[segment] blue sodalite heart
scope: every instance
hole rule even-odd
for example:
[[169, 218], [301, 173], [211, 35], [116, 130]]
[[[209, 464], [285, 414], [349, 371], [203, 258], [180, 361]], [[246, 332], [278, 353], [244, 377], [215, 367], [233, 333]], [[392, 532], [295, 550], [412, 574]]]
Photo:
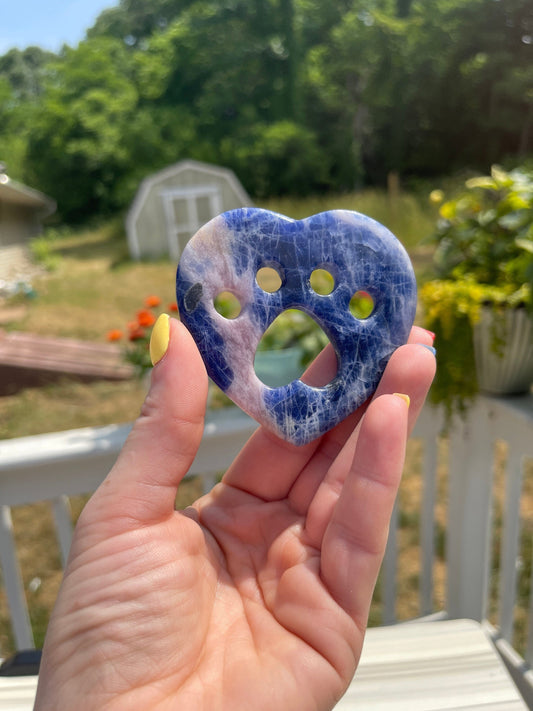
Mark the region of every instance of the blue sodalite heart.
[[[330, 429], [371, 396], [393, 351], [406, 342], [414, 319], [416, 304], [416, 282], [408, 255], [394, 235], [379, 223], [356, 212], [339, 210], [326, 212], [298, 221], [261, 209], [243, 208], [222, 214], [201, 228], [184, 249], [177, 269], [177, 299], [181, 318], [194, 337], [211, 378], [243, 410], [281, 437], [296, 444], [307, 443]], [[254, 358], [260, 338], [276, 317], [289, 308], [299, 309], [312, 316], [328, 336], [337, 354], [338, 370], [336, 377], [324, 387], [310, 387], [298, 379], [283, 387], [269, 388], [260, 381], [254, 372]], [[233, 293], [240, 302], [242, 312], [235, 318], [225, 318], [215, 310], [214, 301], [221, 292]], [[367, 292], [373, 300], [373, 310], [369, 318], [356, 318], [350, 309], [350, 300], [359, 291]], [[315, 269], [324, 269], [334, 277], [334, 288], [329, 295], [320, 295], [311, 287], [310, 276]], [[276, 269], [282, 286], [271, 294], [258, 285], [257, 272], [264, 267]]]

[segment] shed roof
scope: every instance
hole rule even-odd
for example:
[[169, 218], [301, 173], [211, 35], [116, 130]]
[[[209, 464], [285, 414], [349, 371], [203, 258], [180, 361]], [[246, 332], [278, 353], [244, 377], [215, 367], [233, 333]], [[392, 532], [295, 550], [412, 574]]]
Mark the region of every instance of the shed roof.
[[[183, 194], [190, 192], [191, 196], [201, 188], [204, 195], [207, 188], [215, 183], [226, 186], [227, 191], [233, 196], [231, 207], [226, 207], [223, 202], [221, 211], [252, 204], [251, 199], [232, 170], [227, 168], [190, 159], [185, 159], [170, 165], [144, 178], [140, 184], [126, 217], [126, 229], [131, 255], [135, 258], [139, 258], [143, 252], [141, 248], [141, 241], [146, 248], [146, 235], [151, 239], [154, 233], [162, 234], [162, 229], [154, 230], [153, 226], [150, 234], [138, 226], [148, 211], [148, 207], [153, 201], [153, 196], [157, 194], [163, 196], [172, 192], [172, 184], [184, 182], [184, 187], [180, 189]], [[187, 185], [192, 175], [201, 184]], [[165, 213], [162, 206], [156, 212], [165, 220]]]
[[244, 204], [250, 204], [251, 200], [233, 171], [230, 169], [190, 159], [186, 159], [172, 164], [157, 172], [150, 175], [142, 180], [127, 217], [127, 221], [131, 225], [134, 223], [151, 187], [171, 176], [176, 175], [192, 168], [204, 172], [208, 175], [223, 177], [227, 179], [242, 200]]
[[0, 173], [0, 200], [13, 204], [24, 206], [38, 210], [41, 217], [45, 217], [53, 213], [56, 208], [56, 202], [45, 194], [15, 181], [10, 178], [4, 173]]

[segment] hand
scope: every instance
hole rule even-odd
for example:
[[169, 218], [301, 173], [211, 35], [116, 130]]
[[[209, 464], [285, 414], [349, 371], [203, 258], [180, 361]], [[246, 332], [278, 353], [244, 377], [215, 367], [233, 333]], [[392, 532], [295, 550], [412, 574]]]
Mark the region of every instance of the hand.
[[[59, 710], [252, 711], [331, 709], [350, 683], [360, 656], [372, 593], [384, 552], [389, 521], [402, 470], [407, 436], [422, 406], [436, 367], [432, 352], [419, 344], [431, 344], [430, 334], [415, 327], [409, 343], [393, 353], [374, 399], [318, 440], [303, 447], [292, 446], [259, 427], [217, 487], [182, 513], [174, 510], [176, 490], [194, 458], [202, 436], [208, 380], [194, 342], [182, 324], [171, 319], [169, 350], [153, 370], [151, 389], [116, 465], [85, 507], [78, 522], [65, 575], [46, 637], [36, 703], [37, 711]], [[333, 372], [334, 355], [327, 348], [305, 375], [310, 384]], [[390, 393], [407, 393], [408, 400]]]

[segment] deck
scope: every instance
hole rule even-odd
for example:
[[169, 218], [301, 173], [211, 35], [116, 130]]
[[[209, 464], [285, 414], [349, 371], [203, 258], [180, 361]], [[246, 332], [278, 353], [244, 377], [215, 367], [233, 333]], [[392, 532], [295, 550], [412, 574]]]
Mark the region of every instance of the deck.
[[84, 382], [101, 379], [112, 380], [123, 380], [133, 377], [133, 367], [125, 362], [121, 348], [113, 343], [95, 343], [66, 338], [48, 337], [19, 332], [10, 333], [0, 330], [0, 395], [12, 394], [22, 387], [39, 386], [65, 377], [74, 378]]

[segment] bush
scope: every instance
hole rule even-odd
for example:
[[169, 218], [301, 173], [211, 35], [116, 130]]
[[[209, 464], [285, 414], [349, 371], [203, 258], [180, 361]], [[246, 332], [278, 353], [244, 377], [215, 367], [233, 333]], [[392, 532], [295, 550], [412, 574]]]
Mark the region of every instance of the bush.
[[[425, 283], [420, 292], [420, 298], [425, 314], [425, 326], [437, 334], [439, 366], [431, 394], [432, 401], [444, 404], [449, 414], [455, 409], [462, 410], [478, 391], [473, 349], [472, 329], [479, 320], [482, 306], [489, 306], [502, 315], [507, 308], [532, 307], [533, 297], [533, 173], [522, 168], [507, 172], [494, 165], [490, 175], [472, 178], [466, 181], [464, 189], [452, 199], [442, 203], [434, 237], [437, 244], [434, 262], [439, 279]], [[493, 337], [493, 348], [501, 347], [501, 331], [496, 327]], [[435, 203], [443, 200], [443, 194], [436, 190], [431, 193], [430, 200]]]
[[302, 196], [327, 188], [327, 159], [320, 147], [313, 132], [291, 121], [281, 121], [268, 125], [255, 126], [250, 134], [237, 143], [234, 139], [227, 139], [222, 145], [222, 162], [232, 167], [240, 177], [250, 193], [258, 197], [288, 194]]
[[466, 181], [464, 189], [456, 196], [442, 205], [434, 239], [438, 244], [435, 256], [435, 266], [439, 277], [454, 280], [467, 276], [482, 284], [519, 289], [526, 283], [533, 285], [533, 173], [522, 168], [507, 172], [494, 165], [489, 176], [476, 177]]

